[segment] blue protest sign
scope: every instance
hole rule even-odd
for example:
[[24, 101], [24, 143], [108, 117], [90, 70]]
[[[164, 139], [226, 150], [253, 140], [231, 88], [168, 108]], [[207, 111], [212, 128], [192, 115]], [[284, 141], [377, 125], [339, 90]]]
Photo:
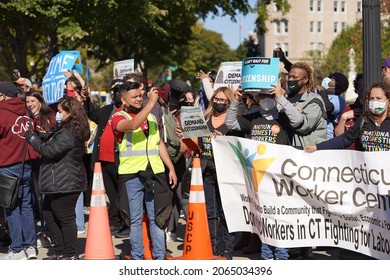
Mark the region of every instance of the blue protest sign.
[[278, 82], [279, 62], [279, 58], [273, 58], [254, 57], [250, 58], [246, 58], [242, 63], [242, 75], [241, 79], [242, 87], [244, 93], [265, 94], [269, 94], [269, 89], [274, 88], [270, 85], [279, 83]]
[[80, 53], [80, 51], [76, 50], [69, 50], [65, 51], [60, 51], [60, 53], [69, 53], [77, 55], [77, 58], [72, 68], [68, 69], [71, 70], [77, 70], [75, 71], [79, 74], [83, 74], [83, 70], [82, 61]]
[[42, 83], [43, 91], [43, 95], [45, 100], [48, 105], [55, 103], [63, 96], [66, 77], [63, 73], [72, 68], [77, 58], [77, 54], [69, 52], [61, 52], [53, 57], [50, 62], [49, 66]]

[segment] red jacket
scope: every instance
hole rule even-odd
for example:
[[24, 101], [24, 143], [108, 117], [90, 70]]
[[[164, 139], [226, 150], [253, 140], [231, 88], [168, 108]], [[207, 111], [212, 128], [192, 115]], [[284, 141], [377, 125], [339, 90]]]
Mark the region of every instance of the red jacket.
[[[26, 108], [26, 104], [20, 98], [17, 97], [5, 100], [0, 102], [0, 167], [11, 165], [22, 162], [25, 142], [24, 133], [33, 125], [30, 121], [30, 117]], [[38, 155], [32, 147], [28, 144], [28, 149], [26, 155], [25, 160], [35, 159]]]

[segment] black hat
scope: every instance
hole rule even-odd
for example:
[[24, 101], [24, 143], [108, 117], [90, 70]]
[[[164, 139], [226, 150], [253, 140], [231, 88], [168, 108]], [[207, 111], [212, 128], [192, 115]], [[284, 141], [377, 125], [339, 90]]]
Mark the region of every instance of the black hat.
[[349, 86], [349, 82], [347, 77], [343, 74], [339, 72], [334, 72], [336, 73], [333, 73], [328, 76], [329, 78], [333, 78], [335, 81], [335, 94], [338, 95], [343, 93], [347, 90]]
[[183, 81], [179, 80], [172, 80], [170, 81], [169, 82], [171, 94], [172, 94], [178, 97], [187, 92], [191, 89], [189, 85]]
[[11, 82], [4, 81], [0, 81], [0, 93], [1, 93], [9, 97], [11, 97], [13, 98], [17, 96], [18, 92], [17, 87]]

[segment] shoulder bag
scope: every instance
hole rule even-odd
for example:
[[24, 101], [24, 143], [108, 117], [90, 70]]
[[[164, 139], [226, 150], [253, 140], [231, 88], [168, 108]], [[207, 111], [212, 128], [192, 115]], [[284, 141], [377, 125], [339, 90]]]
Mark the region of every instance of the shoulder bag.
[[19, 177], [15, 177], [13, 176], [0, 174], [0, 206], [6, 208], [12, 208], [15, 206], [18, 196], [20, 185], [23, 178], [24, 173], [25, 159], [25, 155], [26, 157], [28, 143], [26, 142], [24, 148], [22, 168], [21, 173]]

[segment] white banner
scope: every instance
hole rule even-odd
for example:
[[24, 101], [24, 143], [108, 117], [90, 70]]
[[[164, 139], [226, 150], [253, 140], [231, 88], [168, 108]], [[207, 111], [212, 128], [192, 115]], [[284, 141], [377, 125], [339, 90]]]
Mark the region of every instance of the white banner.
[[212, 138], [212, 143], [222, 203], [228, 226], [230, 232], [243, 231], [257, 232], [264, 243], [280, 247], [334, 246], [356, 251], [380, 259], [390, 259], [390, 200], [388, 195], [390, 187], [390, 169], [386, 159], [390, 158], [390, 152], [362, 152], [346, 150], [336, 150], [318, 151], [310, 154], [289, 146], [265, 143], [243, 138], [228, 136]]

